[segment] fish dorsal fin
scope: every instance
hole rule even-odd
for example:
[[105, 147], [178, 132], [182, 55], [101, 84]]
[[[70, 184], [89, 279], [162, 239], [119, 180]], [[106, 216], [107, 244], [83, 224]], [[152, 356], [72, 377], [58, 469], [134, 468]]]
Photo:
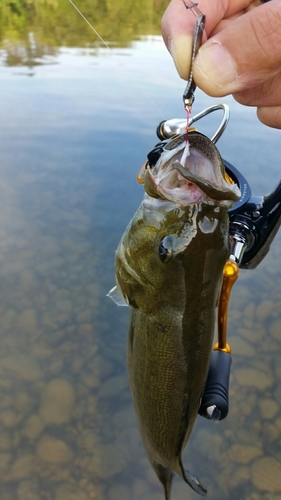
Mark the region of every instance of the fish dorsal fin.
[[125, 299], [119, 287], [118, 286], [114, 286], [108, 293], [106, 296], [111, 298], [118, 306], [128, 306], [128, 304]]

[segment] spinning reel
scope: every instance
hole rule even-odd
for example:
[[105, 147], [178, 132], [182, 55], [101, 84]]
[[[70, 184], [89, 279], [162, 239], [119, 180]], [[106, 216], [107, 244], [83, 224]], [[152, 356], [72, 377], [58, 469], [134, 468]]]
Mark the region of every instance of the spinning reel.
[[[229, 210], [229, 236], [231, 247], [230, 255], [223, 272], [223, 281], [218, 310], [218, 342], [214, 345], [211, 357], [208, 375], [199, 411], [200, 416], [214, 420], [222, 420], [227, 416], [229, 403], [228, 393], [231, 362], [231, 349], [227, 341], [227, 321], [228, 305], [232, 287], [238, 277], [239, 269], [255, 269], [264, 258], [270, 249], [270, 245], [278, 230], [281, 222], [281, 181], [268, 196], [252, 196], [250, 185], [243, 175], [231, 164], [223, 159], [227, 175], [237, 184], [241, 192], [241, 197]], [[186, 130], [186, 120], [172, 119], [160, 123], [157, 129], [157, 137], [161, 140], [147, 156], [148, 160], [143, 168], [149, 165], [155, 165], [158, 160], [175, 137], [184, 134]], [[229, 107], [223, 103], [208, 108], [193, 117], [188, 123], [189, 127], [198, 120], [215, 111], [223, 110], [223, 118], [215, 134], [211, 139], [215, 144], [226, 128], [229, 118]]]

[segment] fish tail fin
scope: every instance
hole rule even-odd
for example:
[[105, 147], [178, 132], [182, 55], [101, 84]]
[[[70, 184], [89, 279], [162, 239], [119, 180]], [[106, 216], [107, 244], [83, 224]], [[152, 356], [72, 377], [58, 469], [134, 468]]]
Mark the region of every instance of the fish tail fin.
[[165, 491], [165, 500], [171, 500], [171, 488], [173, 477], [174, 475], [172, 470], [168, 468], [163, 467], [161, 464], [153, 463], [152, 465], [155, 472], [163, 486]]
[[205, 496], [207, 493], [207, 489], [203, 486], [198, 478], [187, 470], [184, 469], [181, 458], [179, 459], [179, 463], [181, 470], [182, 476], [185, 482], [197, 493], [202, 496]]

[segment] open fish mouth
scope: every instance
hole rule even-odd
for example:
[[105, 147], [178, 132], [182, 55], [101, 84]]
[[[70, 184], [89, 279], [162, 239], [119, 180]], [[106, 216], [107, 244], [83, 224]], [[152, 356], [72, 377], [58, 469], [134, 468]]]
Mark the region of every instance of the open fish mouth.
[[161, 170], [155, 175], [150, 171], [146, 174], [145, 185], [145, 189], [148, 194], [153, 197], [156, 197], [171, 201], [178, 202], [185, 205], [202, 201], [207, 201], [207, 195], [196, 183], [196, 178], [184, 167], [181, 164], [177, 159], [162, 170]]
[[184, 206], [191, 204], [200, 202], [211, 203], [215, 201], [227, 206], [232, 204], [240, 198], [241, 194], [236, 184], [235, 184], [225, 176], [225, 171], [223, 162], [219, 152], [210, 139], [203, 135], [196, 132], [192, 132], [189, 138], [189, 150], [186, 155], [186, 141], [182, 142], [179, 147], [175, 149], [173, 155], [167, 154], [166, 161], [161, 158], [158, 161], [153, 171], [148, 170], [145, 175], [145, 189], [148, 195], [154, 197], [179, 203]]

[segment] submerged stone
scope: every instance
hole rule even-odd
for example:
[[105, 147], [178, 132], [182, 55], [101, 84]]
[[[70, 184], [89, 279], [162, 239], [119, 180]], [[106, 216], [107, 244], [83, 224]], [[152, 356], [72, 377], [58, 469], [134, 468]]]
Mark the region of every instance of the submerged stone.
[[281, 467], [281, 462], [272, 457], [263, 457], [258, 459], [252, 464], [251, 469], [251, 480], [254, 486], [260, 490], [270, 492], [272, 493], [281, 492], [281, 473], [280, 475]]
[[65, 463], [70, 462], [73, 456], [72, 452], [66, 444], [62, 440], [56, 439], [48, 435], [43, 435], [38, 444], [37, 450], [37, 454], [39, 458], [45, 462], [52, 463]]
[[67, 380], [60, 378], [50, 381], [43, 392], [39, 412], [40, 416], [45, 423], [46, 424], [61, 424], [67, 422], [71, 419], [73, 411], [75, 398], [74, 395], [74, 391], [72, 385]]
[[261, 448], [254, 446], [248, 446], [240, 444], [235, 444], [230, 447], [228, 454], [229, 458], [229, 459], [240, 464], [246, 464], [250, 463], [253, 459], [258, 457], [262, 455], [263, 452]]
[[257, 389], [262, 391], [272, 386], [273, 382], [272, 378], [266, 373], [261, 371], [254, 368], [241, 368], [235, 371], [235, 376], [237, 381], [239, 385], [249, 387], [253, 387]]

